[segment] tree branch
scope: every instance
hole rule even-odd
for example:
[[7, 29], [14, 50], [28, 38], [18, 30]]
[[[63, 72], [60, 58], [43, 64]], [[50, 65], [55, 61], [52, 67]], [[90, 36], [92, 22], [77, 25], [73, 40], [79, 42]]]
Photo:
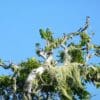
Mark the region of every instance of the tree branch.
[[83, 32], [86, 31], [89, 26], [90, 22], [90, 17], [88, 16], [87, 15], [85, 25], [77, 31], [79, 32]]

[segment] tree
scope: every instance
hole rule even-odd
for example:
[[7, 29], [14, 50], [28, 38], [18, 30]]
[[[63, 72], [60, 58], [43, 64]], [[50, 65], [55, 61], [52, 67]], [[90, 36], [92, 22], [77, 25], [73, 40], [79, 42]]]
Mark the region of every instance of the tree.
[[[59, 38], [55, 38], [49, 28], [45, 30], [41, 29], [39, 30], [41, 38], [45, 41], [45, 45], [42, 49], [40, 43], [36, 43], [36, 51], [37, 55], [43, 58], [43, 60], [38, 60], [33, 57], [33, 58], [26, 59], [28, 60], [20, 63], [21, 64], [14, 64], [11, 62], [8, 64], [1, 59], [0, 62], [0, 66], [4, 68], [5, 69], [11, 69], [13, 73], [12, 75], [8, 76], [0, 76], [0, 90], [1, 100], [10, 100], [12, 97], [12, 100], [50, 100], [48, 99], [54, 100], [58, 100], [58, 98], [61, 100], [86, 100], [90, 99], [91, 95], [87, 90], [86, 88], [86, 84], [91, 82], [92, 83], [98, 88], [100, 87], [100, 64], [98, 63], [89, 63], [89, 60], [94, 57], [100, 57], [100, 46], [96, 44], [93, 44], [91, 39], [92, 39], [88, 33], [87, 30], [89, 26], [89, 17], [87, 17], [86, 20], [85, 25], [77, 31], [75, 32], [69, 33], [67, 34], [63, 33], [63, 36]], [[75, 43], [76, 42], [72, 40], [75, 38], [79, 40]], [[57, 57], [52, 56], [57, 53]], [[56, 53], [55, 51], [56, 48]]]

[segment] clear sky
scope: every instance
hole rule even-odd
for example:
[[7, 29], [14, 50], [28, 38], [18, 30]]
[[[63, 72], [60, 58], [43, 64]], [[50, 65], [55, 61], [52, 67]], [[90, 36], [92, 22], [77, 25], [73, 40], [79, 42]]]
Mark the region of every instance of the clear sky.
[[[36, 56], [35, 53], [34, 46], [35, 42], [41, 42], [38, 30], [41, 28], [45, 28], [44, 29], [48, 27], [57, 35], [59, 35], [64, 32], [68, 33], [74, 31], [75, 31], [84, 24], [86, 16], [90, 16], [91, 18], [91, 25], [89, 29], [90, 32], [95, 32], [94, 41], [95, 43], [100, 44], [100, 27], [99, 29], [100, 23], [100, 0], [0, 0], [0, 58], [2, 58], [4, 60], [11, 60], [16, 63], [17, 63], [30, 57], [35, 56]], [[94, 100], [98, 100], [100, 96], [100, 90], [95, 90], [94, 86], [91, 90], [91, 86], [90, 89], [94, 95], [96, 94], [98, 94], [91, 99]], [[0, 74], [1, 72], [3, 73], [5, 71], [0, 69]]]

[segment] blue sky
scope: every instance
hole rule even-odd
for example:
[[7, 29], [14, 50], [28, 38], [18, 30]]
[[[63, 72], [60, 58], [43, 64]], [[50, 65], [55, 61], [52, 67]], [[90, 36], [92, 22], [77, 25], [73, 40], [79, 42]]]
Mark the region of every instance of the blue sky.
[[[84, 24], [86, 16], [90, 16], [91, 18], [91, 25], [89, 29], [90, 32], [95, 32], [95, 35], [93, 41], [98, 44], [100, 44], [100, 27], [99, 29], [100, 23], [100, 0], [0, 0], [0, 58], [2, 58], [4, 60], [11, 60], [15, 63], [17, 63], [30, 57], [35, 56], [36, 56], [35, 53], [34, 46], [35, 42], [42, 42], [40, 38], [38, 30], [41, 28], [45, 28], [49, 27], [57, 36], [62, 35], [60, 34], [64, 32], [68, 33], [74, 31], [75, 31]], [[91, 100], [98, 100], [98, 99], [100, 96], [99, 90], [95, 90], [95, 88], [93, 88], [90, 90], [94, 92], [92, 93], [97, 93], [98, 95], [92, 98], [94, 99]], [[1, 72], [3, 73], [5, 71], [0, 69], [0, 74]]]

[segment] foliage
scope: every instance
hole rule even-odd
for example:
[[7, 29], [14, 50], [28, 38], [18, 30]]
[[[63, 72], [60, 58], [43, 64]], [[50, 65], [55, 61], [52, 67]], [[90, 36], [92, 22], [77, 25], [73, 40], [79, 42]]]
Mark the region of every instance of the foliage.
[[[14, 100], [57, 100], [58, 97], [61, 100], [89, 100], [91, 95], [87, 90], [86, 87], [87, 83], [93, 83], [98, 89], [100, 86], [100, 64], [94, 63], [92, 63], [92, 64], [88, 62], [91, 58], [95, 56], [100, 57], [100, 46], [92, 43], [91, 41], [92, 41], [88, 33], [87, 34], [88, 23], [86, 18], [86, 21], [85, 26], [79, 29], [78, 31], [66, 34], [65, 34], [60, 38], [54, 38], [53, 34], [48, 27], [46, 30], [41, 29], [39, 30], [41, 38], [46, 41], [44, 48], [40, 48], [40, 43], [36, 43], [36, 53], [40, 56], [44, 58], [45, 59], [41, 62], [38, 60], [34, 58], [29, 58], [25, 61], [23, 61], [19, 64], [18, 65], [14, 64], [11, 62], [7, 63], [1, 59], [0, 60], [0, 66], [4, 68], [5, 69], [11, 69], [13, 73], [12, 75], [6, 76], [0, 76], [0, 94], [4, 99], [9, 100], [10, 100], [10, 96], [12, 96]], [[76, 35], [80, 38], [78, 43], [76, 43], [72, 42], [73, 38], [77, 38]], [[52, 56], [56, 54], [58, 55], [59, 56], [55, 57]], [[54, 48], [55, 50], [56, 48], [56, 53], [55, 52]]]

